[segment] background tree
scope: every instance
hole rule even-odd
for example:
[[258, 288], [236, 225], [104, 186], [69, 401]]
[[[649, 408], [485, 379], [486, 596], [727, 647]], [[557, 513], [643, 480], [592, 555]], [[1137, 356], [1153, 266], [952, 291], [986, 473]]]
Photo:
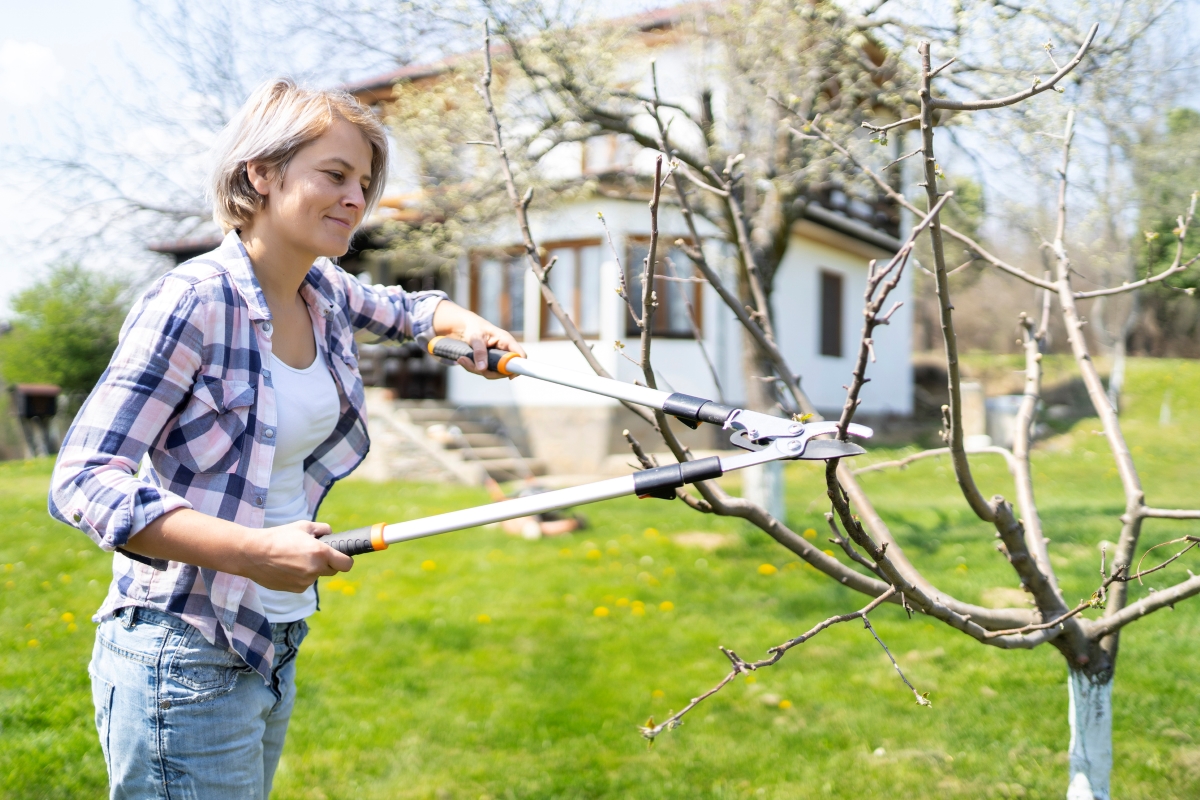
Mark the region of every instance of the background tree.
[[117, 343], [119, 331], [129, 308], [129, 283], [120, 279], [90, 271], [76, 264], [61, 264], [52, 268], [46, 278], [19, 293], [12, 302], [15, 317], [11, 331], [0, 338], [0, 376], [8, 383], [46, 383], [58, 385], [66, 395], [87, 395], [106, 368]]

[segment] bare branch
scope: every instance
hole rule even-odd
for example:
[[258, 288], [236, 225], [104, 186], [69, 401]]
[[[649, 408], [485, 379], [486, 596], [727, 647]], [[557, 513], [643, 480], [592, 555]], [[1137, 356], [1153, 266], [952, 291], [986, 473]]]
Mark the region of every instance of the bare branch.
[[[957, 101], [939, 98], [932, 99], [932, 107], [940, 110], [974, 111], [993, 109], [1013, 105], [1055, 87], [1061, 79], [1071, 72], [1082, 60], [1098, 29], [1098, 23], [1094, 23], [1075, 56], [1046, 81], [1035, 80], [1031, 87], [1023, 91], [1001, 98], [971, 101]], [[924, 48], [928, 51], [928, 43], [923, 43]], [[926, 67], [926, 73], [932, 75]]]
[[1200, 519], [1200, 510], [1190, 509], [1167, 509], [1155, 508], [1143, 506], [1138, 513], [1145, 517], [1169, 519]]
[[713, 688], [694, 698], [680, 711], [673, 714], [661, 723], [655, 725], [652, 718], [645, 726], [638, 727], [642, 736], [652, 742], [662, 732], [676, 728], [681, 724], [682, 717], [708, 698], [714, 695], [735, 679], [738, 675], [750, 673], [778, 662], [788, 650], [804, 643], [823, 631], [835, 625], [861, 618], [874, 637], [888, 655], [904, 683], [912, 690], [920, 705], [930, 705], [926, 695], [919, 694], [902, 672], [887, 648], [870, 625], [866, 616], [884, 602], [896, 595], [896, 589], [891, 587], [858, 611], [828, 618], [802, 634], [779, 645], [769, 648], [770, 657], [758, 661], [746, 662], [734, 652], [724, 647], [719, 648], [733, 664], [733, 669]]

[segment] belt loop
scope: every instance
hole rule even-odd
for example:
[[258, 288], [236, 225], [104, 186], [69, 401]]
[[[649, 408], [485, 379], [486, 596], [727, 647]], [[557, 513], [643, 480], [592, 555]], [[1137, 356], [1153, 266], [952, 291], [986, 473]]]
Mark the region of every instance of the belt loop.
[[117, 610], [115, 615], [126, 629], [132, 629], [136, 621], [136, 607], [132, 606], [128, 606]]

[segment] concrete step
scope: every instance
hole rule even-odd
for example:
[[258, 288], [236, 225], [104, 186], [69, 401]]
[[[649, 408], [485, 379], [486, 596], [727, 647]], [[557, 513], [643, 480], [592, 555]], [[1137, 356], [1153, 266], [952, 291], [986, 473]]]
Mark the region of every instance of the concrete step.
[[489, 459], [477, 461], [493, 478], [500, 481], [515, 479], [525, 477], [527, 470], [534, 475], [545, 475], [547, 470], [545, 464], [536, 459], [527, 459], [506, 458], [502, 459]]
[[430, 424], [436, 422], [448, 422], [455, 416], [455, 409], [447, 407], [406, 407], [402, 406], [398, 408], [406, 413], [412, 421], [421, 424]]
[[502, 437], [494, 433], [472, 432], [473, 433], [463, 432], [462, 439], [473, 448], [484, 447], [498, 447], [506, 444], [506, 440]]
[[494, 446], [472, 446], [469, 452], [471, 457], [479, 460], [500, 459], [512, 458], [520, 454], [515, 448], [504, 445], [498, 445]]

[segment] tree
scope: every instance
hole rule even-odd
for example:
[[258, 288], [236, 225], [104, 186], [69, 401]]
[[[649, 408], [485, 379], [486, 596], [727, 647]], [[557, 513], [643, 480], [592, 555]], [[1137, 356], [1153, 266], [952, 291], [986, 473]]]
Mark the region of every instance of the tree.
[[66, 395], [87, 395], [106, 368], [117, 343], [119, 331], [129, 308], [129, 284], [119, 279], [92, 272], [76, 264], [60, 264], [52, 267], [44, 279], [20, 292], [11, 302], [15, 317], [12, 331], [0, 338], [0, 374], [7, 383], [48, 383], [58, 385]]
[[[919, 176], [928, 210], [926, 214], [829, 132], [821, 115], [780, 98], [773, 99], [794, 118], [788, 132], [801, 141], [819, 140], [889, 197], [920, 219], [899, 251], [886, 265], [872, 263], [864, 304], [864, 327], [839, 424], [843, 435], [854, 416], [873, 354], [873, 338], [895, 308], [886, 304], [920, 236], [928, 232], [948, 378], [949, 403], [943, 408], [945, 446], [873, 468], [882, 469], [937, 455], [949, 455], [962, 496], [975, 515], [995, 528], [1000, 553], [1008, 560], [1035, 608], [989, 609], [962, 602], [931, 584], [898, 544], [850, 469], [834, 458], [825, 468], [831, 530], [850, 563], [831, 558], [755, 504], [729, 495], [713, 482], [695, 483], [696, 496], [680, 488], [676, 497], [698, 511], [745, 518], [828, 577], [873, 598], [862, 610], [831, 618], [768, 651], [770, 657], [751, 662], [726, 649], [732, 669], [723, 681], [660, 724], [646, 723], [641, 732], [650, 740], [677, 726], [682, 716], [737, 677], [777, 663], [785, 653], [835, 624], [860, 618], [871, 631], [868, 615], [885, 601], [936, 619], [984, 644], [1010, 650], [1050, 644], [1062, 654], [1067, 665], [1071, 726], [1069, 800], [1107, 800], [1112, 762], [1112, 689], [1122, 628], [1144, 616], [1200, 593], [1200, 577], [1195, 576], [1135, 600], [1130, 597], [1130, 582], [1169, 566], [1200, 542], [1191, 534], [1172, 541], [1181, 549], [1156, 566], [1140, 570], [1139, 537], [1144, 519], [1200, 519], [1200, 510], [1149, 507], [1130, 450], [1091, 357], [1078, 308], [1079, 301], [1130, 293], [1186, 269], [1185, 248], [1196, 204], [1195, 195], [1175, 232], [1174, 258], [1163, 270], [1138, 282], [1082, 291], [1075, 287], [1066, 243], [1068, 174], [1075, 114], [1069, 110], [1061, 140], [1055, 230], [1046, 246], [1053, 255], [1053, 275], [1045, 278], [993, 255], [970, 236], [943, 224], [939, 214], [949, 198], [934, 149], [937, 112], [979, 113], [1015, 106], [1055, 88], [1081, 64], [1097, 32], [1093, 25], [1072, 58], [1026, 88], [995, 99], [947, 98], [934, 85], [945, 65], [934, 67], [928, 42], [919, 43], [915, 115], [868, 127], [880, 134], [915, 121], [921, 135]], [[1114, 553], [1101, 552], [1101, 582], [1092, 597], [1071, 607], [1059, 588], [1049, 556], [1049, 541], [1038, 516], [1030, 458], [1032, 429], [1040, 394], [1042, 352], [1052, 307], [1057, 302], [1072, 353], [1115, 460], [1127, 500]], [[1017, 508], [1002, 495], [985, 496], [974, 479], [962, 429], [962, 392], [945, 240], [949, 237], [989, 266], [1041, 290], [1040, 312], [1023, 315], [1026, 386], [1012, 450], [987, 448], [1005, 459], [1017, 487]], [[703, 192], [725, 203], [750, 280], [758, 280], [743, 231], [750, 223], [736, 187], [754, 173], [731, 157], [720, 170], [707, 164], [692, 169], [673, 142], [656, 80], [645, 106], [655, 126], [654, 142], [660, 153], [650, 204], [652, 238], [642, 272], [643, 287], [650, 286], [657, 267], [657, 214], [663, 188], [671, 187], [687, 221], [694, 218], [693, 202]], [[520, 192], [508, 163], [502, 125], [491, 96], [492, 63], [487, 45], [481, 90], [492, 126], [491, 142], [503, 171], [507, 193], [519, 220], [528, 267], [538, 278], [550, 308], [597, 373], [605, 374], [553, 296], [526, 216], [529, 195]], [[758, 322], [764, 315], [759, 286], [749, 310], [708, 265], [702, 250], [687, 253], [778, 368], [795, 405], [810, 415], [816, 413], [795, 381]], [[647, 385], [655, 385], [651, 356], [655, 304], [645, 290], [641, 309], [631, 308], [642, 328], [640, 362]], [[680, 463], [691, 459], [663, 412], [654, 412], [654, 428]], [[647, 468], [653, 465], [638, 442], [627, 435], [631, 448]], [[904, 679], [921, 706], [930, 700]], [[1098, 619], [1086, 618], [1085, 611], [1103, 609]]]
[[[1141, 143], [1136, 162], [1136, 182], [1141, 188], [1142, 202], [1140, 246], [1135, 252], [1138, 272], [1149, 275], [1161, 273], [1168, 268], [1174, 256], [1174, 245], [1181, 222], [1178, 210], [1187, 206], [1191, 187], [1200, 187], [1200, 114], [1191, 108], [1176, 108], [1169, 111], [1161, 130], [1156, 125]], [[1196, 273], [1180, 270], [1179, 274], [1148, 287], [1140, 293], [1139, 311], [1129, 315], [1132, 323], [1124, 333], [1132, 340], [1136, 350], [1153, 355], [1200, 356], [1200, 307], [1195, 296], [1200, 280]], [[1200, 246], [1200, 233], [1191, 230], [1186, 244], [1191, 248]]]

